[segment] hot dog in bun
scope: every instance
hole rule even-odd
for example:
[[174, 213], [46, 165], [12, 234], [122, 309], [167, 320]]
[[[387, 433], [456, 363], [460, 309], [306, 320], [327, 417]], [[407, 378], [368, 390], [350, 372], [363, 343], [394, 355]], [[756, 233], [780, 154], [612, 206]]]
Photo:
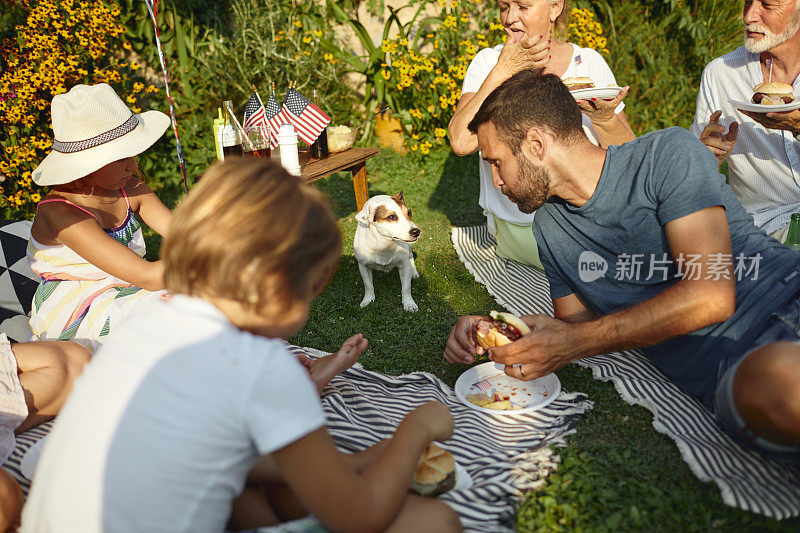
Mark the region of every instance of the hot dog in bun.
[[762, 83], [754, 87], [753, 92], [752, 101], [757, 104], [766, 105], [774, 105], [787, 104], [794, 101], [793, 87], [785, 82], [768, 82]]
[[530, 329], [520, 318], [513, 314], [505, 312], [490, 311], [490, 315], [493, 321], [480, 321], [476, 326], [476, 335], [478, 343], [485, 349], [502, 346], [510, 343], [529, 333]]
[[570, 77], [562, 80], [565, 86], [571, 91], [582, 89], [594, 88], [595, 86], [593, 82], [590, 78], [586, 77]]

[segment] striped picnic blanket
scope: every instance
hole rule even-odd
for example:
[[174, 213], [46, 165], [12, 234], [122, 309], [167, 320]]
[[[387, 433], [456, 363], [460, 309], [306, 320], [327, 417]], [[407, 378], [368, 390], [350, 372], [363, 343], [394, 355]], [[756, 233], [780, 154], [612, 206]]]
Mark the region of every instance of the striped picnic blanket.
[[[672, 438], [686, 463], [701, 481], [713, 481], [719, 487], [724, 502], [728, 505], [778, 519], [800, 515], [800, 467], [791, 467], [762, 457], [737, 445], [719, 428], [710, 412], [697, 400], [681, 391], [637, 351], [627, 351], [581, 359], [578, 364], [592, 369], [595, 379], [611, 381], [626, 402], [643, 406], [654, 414], [654, 429]], [[479, 283], [483, 284], [499, 304], [516, 314], [553, 313], [547, 279], [542, 272], [521, 264], [499, 258], [495, 253], [496, 242], [485, 226], [453, 228], [451, 237], [460, 259]]]
[[[341, 450], [348, 452], [358, 451], [392, 435], [401, 419], [415, 407], [429, 400], [438, 400], [448, 405], [455, 419], [455, 435], [441, 445], [453, 453], [457, 461], [471, 476], [472, 486], [463, 490], [453, 490], [439, 497], [459, 514], [465, 531], [479, 533], [513, 531], [517, 501], [524, 491], [542, 486], [545, 476], [557, 468], [558, 457], [549, 446], [565, 444], [565, 437], [574, 432], [573, 421], [593, 406], [583, 393], [562, 392], [557, 399], [539, 411], [509, 416], [484, 414], [462, 404], [448, 386], [431, 374], [419, 372], [398, 376], [391, 376], [365, 370], [358, 365], [335, 377], [323, 392], [323, 403], [329, 430]], [[26, 495], [31, 483], [22, 474], [20, 465], [27, 450], [49, 432], [52, 423], [48, 422], [17, 437], [17, 449], [3, 466], [19, 481]], [[305, 352], [314, 358], [325, 354], [316, 350], [288, 345], [292, 353]], [[283, 531], [279, 528], [268, 528], [264, 531]]]
[[[349, 452], [357, 451], [391, 436], [402, 418], [415, 407], [429, 400], [439, 400], [449, 406], [455, 422], [454, 436], [442, 444], [469, 473], [473, 484], [469, 489], [451, 491], [439, 497], [458, 513], [465, 531], [478, 533], [514, 531], [514, 521], [517, 503], [524, 491], [540, 487], [547, 475], [557, 467], [558, 457], [548, 446], [565, 444], [564, 437], [574, 432], [573, 421], [593, 406], [583, 393], [562, 392], [555, 401], [535, 412], [509, 416], [484, 414], [462, 404], [456, 397], [452, 389], [431, 374], [421, 372], [392, 376], [365, 370], [357, 366], [334, 378], [323, 392], [323, 402], [329, 430], [341, 450]], [[304, 350], [311, 356], [324, 355], [316, 350], [290, 347], [291, 350]]]

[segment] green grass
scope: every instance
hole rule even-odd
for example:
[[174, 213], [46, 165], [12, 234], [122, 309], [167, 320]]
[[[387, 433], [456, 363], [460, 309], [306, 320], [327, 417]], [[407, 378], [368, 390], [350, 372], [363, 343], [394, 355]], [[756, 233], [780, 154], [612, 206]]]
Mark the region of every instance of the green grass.
[[[465, 367], [446, 364], [441, 356], [450, 328], [460, 314], [485, 313], [498, 306], [460, 263], [450, 240], [450, 227], [481, 224], [484, 218], [478, 205], [477, 157], [458, 158], [445, 149], [432, 153], [422, 164], [388, 151], [368, 162], [370, 195], [403, 192], [423, 233], [414, 247], [420, 278], [412, 282], [412, 294], [420, 309], [417, 313], [403, 312], [400, 300], [400, 283], [396, 271], [374, 274], [376, 300], [363, 310], [359, 306], [364, 291], [352, 249], [356, 212], [351, 178], [344, 172], [314, 183], [331, 197], [345, 240], [342, 261], [328, 288], [315, 300], [306, 326], [290, 340], [295, 344], [333, 351], [351, 334], [362, 332], [371, 343], [361, 362], [368, 369], [394, 374], [421, 370], [431, 372], [452, 386]], [[596, 406], [580, 419], [566, 449], [559, 450], [564, 463], [541, 490], [529, 494], [519, 507], [518, 531], [800, 531], [800, 519], [779, 522], [723, 505], [717, 486], [696, 480], [671, 440], [653, 430], [651, 414], [642, 408], [624, 404], [611, 384], [595, 381], [588, 370], [572, 365], [558, 372], [565, 390], [585, 392]]]

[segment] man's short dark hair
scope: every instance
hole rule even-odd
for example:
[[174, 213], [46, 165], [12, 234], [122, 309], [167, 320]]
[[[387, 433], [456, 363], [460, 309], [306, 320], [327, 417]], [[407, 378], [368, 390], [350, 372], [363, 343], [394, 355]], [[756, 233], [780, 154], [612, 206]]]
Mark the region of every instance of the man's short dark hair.
[[581, 111], [570, 92], [557, 76], [550, 74], [543, 75], [538, 71], [526, 70], [515, 74], [490, 93], [468, 126], [469, 131], [476, 135], [480, 126], [488, 122], [494, 125], [501, 139], [508, 144], [514, 154], [518, 153], [521, 144], [530, 128], [536, 126], [544, 127], [558, 139], [569, 142], [575, 141], [585, 136], [582, 127]]

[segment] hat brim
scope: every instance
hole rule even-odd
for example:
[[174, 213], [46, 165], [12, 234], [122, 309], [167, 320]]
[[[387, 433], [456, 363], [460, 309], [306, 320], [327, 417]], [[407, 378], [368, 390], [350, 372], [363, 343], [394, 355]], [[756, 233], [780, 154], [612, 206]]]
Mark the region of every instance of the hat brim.
[[33, 182], [40, 186], [51, 186], [69, 183], [86, 176], [108, 164], [121, 159], [138, 155], [146, 150], [156, 142], [164, 133], [170, 124], [169, 116], [159, 111], [152, 110], [138, 114], [139, 123], [133, 130], [118, 138], [98, 146], [72, 153], [63, 153], [52, 150], [33, 172]]

